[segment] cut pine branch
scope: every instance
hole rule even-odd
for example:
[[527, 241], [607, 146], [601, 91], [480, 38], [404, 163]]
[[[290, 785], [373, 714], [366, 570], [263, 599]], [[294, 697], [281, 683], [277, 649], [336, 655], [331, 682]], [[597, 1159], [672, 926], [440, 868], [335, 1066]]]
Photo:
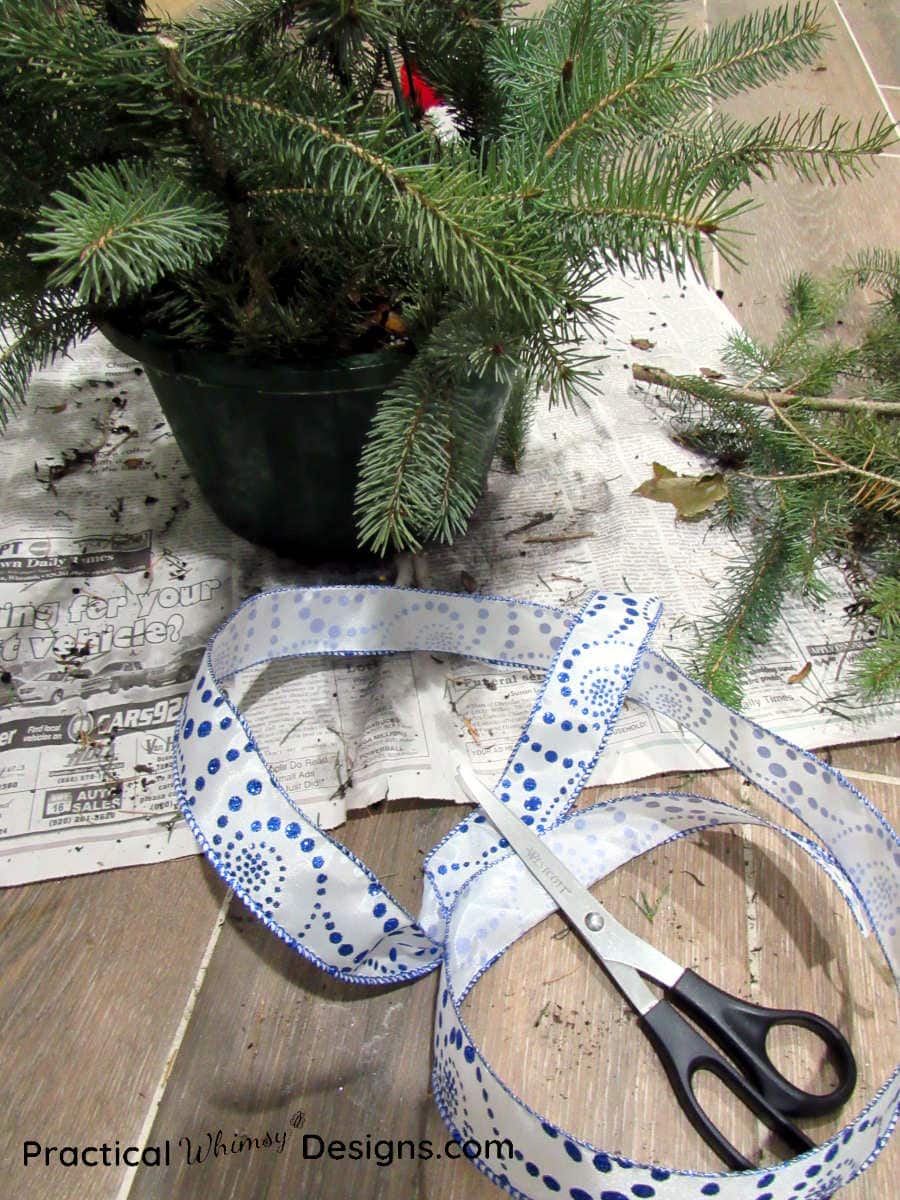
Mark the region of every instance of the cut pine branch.
[[169, 37], [158, 36], [157, 41], [161, 49], [175, 98], [184, 111], [185, 126], [201, 152], [226, 208], [251, 289], [261, 308], [268, 313], [276, 324], [284, 324], [284, 313], [276, 298], [273, 286], [268, 276], [254, 226], [247, 208], [247, 198], [241, 194], [232, 171], [214, 133], [212, 124], [203, 109], [200, 96], [188, 81], [187, 71], [178, 50], [178, 43]]
[[787, 4], [776, 10], [755, 12], [730, 24], [724, 24], [697, 38], [694, 70], [691, 82], [706, 85], [715, 97], [723, 98], [777, 79], [801, 66], [813, 63], [821, 53], [822, 42], [829, 36], [818, 5], [806, 3], [792, 9]]
[[[812, 450], [818, 463], [833, 467], [863, 480], [853, 500], [860, 505], [889, 511], [900, 509], [900, 481], [868, 470], [866, 466], [857, 466], [823, 446], [793, 422], [779, 405], [769, 404], [776, 416], [795, 436]], [[874, 447], [866, 458], [866, 464], [870, 461]]]
[[865, 412], [900, 417], [900, 403], [868, 400], [864, 397], [812, 397], [788, 391], [768, 391], [717, 382], [713, 385], [703, 377], [674, 375], [662, 369], [645, 364], [632, 364], [632, 374], [635, 380], [664, 388], [670, 391], [688, 394], [704, 399], [715, 396], [734, 401], [763, 407], [778, 408], [796, 406], [816, 411], [833, 412]]
[[32, 262], [54, 264], [48, 281], [57, 287], [72, 288], [78, 304], [118, 303], [143, 288], [151, 288], [168, 269], [190, 271], [210, 261], [222, 248], [229, 230], [223, 205], [185, 184], [163, 168], [136, 162], [91, 166], [69, 177], [69, 192], [54, 192], [50, 203], [38, 213], [40, 224], [33, 237], [47, 249], [31, 252]]
[[[329, 125], [269, 102], [197, 86], [198, 97], [218, 103], [226, 108], [250, 110], [262, 117], [305, 132], [327, 149], [355, 161], [389, 187], [401, 214], [405, 214], [408, 233], [424, 253], [430, 253], [479, 304], [498, 290], [514, 308], [553, 310], [560, 298], [547, 278], [527, 254], [516, 254], [514, 246], [484, 230], [485, 207], [493, 199], [489, 192], [476, 190], [460, 204], [452, 192], [462, 192], [468, 184], [477, 190], [480, 182], [474, 172], [435, 163], [422, 164], [413, 169], [390, 160]], [[367, 193], [370, 179], [347, 170], [342, 180], [348, 192]]]
[[721, 604], [718, 618], [713, 621], [705, 639], [706, 650], [697, 656], [694, 663], [702, 683], [721, 699], [734, 707], [740, 706], [743, 677], [757, 647], [767, 641], [779, 616], [783, 599], [789, 590], [793, 572], [790, 551], [790, 539], [777, 520], [758, 546], [753, 560], [732, 572], [733, 588]]
[[575, 117], [554, 139], [547, 148], [544, 154], [545, 160], [550, 160], [571, 137], [600, 117], [604, 112], [623, 100], [632, 97], [653, 83], [672, 75], [676, 56], [683, 38], [672, 46], [666, 54], [656, 61], [649, 64], [644, 72], [623, 82], [607, 94], [595, 98], [589, 106]]

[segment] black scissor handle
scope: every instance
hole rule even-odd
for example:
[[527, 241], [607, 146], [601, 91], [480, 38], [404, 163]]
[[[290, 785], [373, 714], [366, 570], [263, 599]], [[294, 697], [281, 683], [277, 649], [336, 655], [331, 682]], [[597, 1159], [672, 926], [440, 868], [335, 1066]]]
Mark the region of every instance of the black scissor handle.
[[741, 1154], [711, 1121], [697, 1099], [693, 1087], [693, 1078], [700, 1071], [706, 1070], [712, 1073], [789, 1148], [800, 1154], [814, 1147], [814, 1143], [759, 1092], [721, 1055], [665, 1000], [659, 1000], [640, 1020], [640, 1024], [660, 1059], [680, 1106], [698, 1133], [730, 1168], [741, 1171], [758, 1169], [758, 1165]]
[[[857, 1078], [856, 1062], [847, 1040], [835, 1026], [818, 1015], [800, 1010], [766, 1008], [735, 997], [717, 988], [690, 970], [686, 970], [675, 985], [666, 992], [668, 1000], [686, 1012], [746, 1073], [754, 1087], [772, 1107], [780, 1111], [785, 1117], [820, 1116], [834, 1111], [844, 1104], [854, 1090]], [[794, 1025], [809, 1030], [820, 1038], [831, 1054], [838, 1077], [837, 1086], [830, 1092], [822, 1094], [808, 1092], [797, 1087], [775, 1067], [766, 1049], [766, 1039], [771, 1029], [779, 1025]]]

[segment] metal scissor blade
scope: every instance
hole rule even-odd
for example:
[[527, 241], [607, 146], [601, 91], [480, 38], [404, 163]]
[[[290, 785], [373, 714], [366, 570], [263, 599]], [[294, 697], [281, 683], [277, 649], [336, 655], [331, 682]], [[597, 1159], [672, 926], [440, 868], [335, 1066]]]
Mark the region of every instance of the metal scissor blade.
[[622, 992], [639, 1013], [646, 1013], [657, 1001], [657, 997], [638, 975], [638, 970], [667, 987], [674, 986], [684, 969], [621, 925], [534, 832], [520, 821], [466, 765], [457, 767], [457, 777], [466, 795], [483, 810], [535, 878], [569, 919], [574, 929], [612, 977]]

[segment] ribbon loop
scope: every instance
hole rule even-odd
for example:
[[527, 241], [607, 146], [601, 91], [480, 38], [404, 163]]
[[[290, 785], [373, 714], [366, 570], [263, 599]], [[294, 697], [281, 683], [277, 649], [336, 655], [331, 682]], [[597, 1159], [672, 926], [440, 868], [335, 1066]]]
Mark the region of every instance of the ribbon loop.
[[532, 1199], [615, 1200], [632, 1196], [679, 1200], [717, 1195], [723, 1200], [823, 1200], [868, 1165], [886, 1140], [900, 1112], [900, 1067], [847, 1128], [800, 1158], [750, 1173], [705, 1175], [634, 1163], [601, 1150], [539, 1117], [498, 1079], [470, 1038], [459, 1009], [474, 981], [513, 941], [552, 910], [553, 904], [478, 811], [464, 818], [426, 857], [422, 910], [416, 920], [351, 852], [312, 823], [276, 778], [226, 686], [242, 670], [279, 658], [309, 655], [373, 655], [433, 649], [507, 665], [544, 669], [547, 674], [526, 725], [503, 771], [497, 791], [583, 882], [592, 882], [648, 849], [702, 828], [730, 821], [766, 821], [704, 797], [669, 794], [631, 797], [571, 812], [627, 696], [674, 718], [806, 823], [823, 844], [787, 833], [837, 884], [862, 928], [872, 926], [896, 977], [900, 977], [900, 840], [881, 815], [836, 770], [722, 705], [647, 646], [661, 610], [655, 598], [594, 593], [578, 613], [509, 599], [374, 587], [275, 590], [250, 599], [214, 634], [185, 702], [175, 741], [174, 781], [186, 819], [214, 868], [272, 932], [329, 973], [359, 984], [397, 983], [442, 968], [435, 1032], [433, 1092], [444, 1119], [460, 1139], [510, 1138], [516, 1154], [501, 1174], [486, 1160], [475, 1164], [511, 1194]]
[[[556, 651], [528, 720], [501, 776], [498, 793], [526, 824], [533, 824], [538, 832], [550, 827], [574, 805], [605, 745], [661, 611], [658, 599], [593, 593], [570, 625], [562, 641], [552, 636], [550, 644]], [[479, 813], [463, 821], [425, 857], [425, 874], [433, 892], [425, 894], [420, 921], [433, 937], [444, 941], [446, 913], [467, 881], [502, 849], [496, 833]], [[521, 613], [534, 606], [517, 604], [507, 611], [508, 624], [504, 650], [512, 650], [511, 638], [520, 632]], [[538, 632], [546, 640], [553, 627], [537, 613]]]
[[[462, 893], [451, 915], [436, 1012], [432, 1090], [442, 1117], [460, 1140], [505, 1136], [517, 1151], [499, 1174], [495, 1161], [475, 1158], [475, 1164], [505, 1190], [535, 1200], [553, 1200], [561, 1194], [583, 1200], [611, 1200], [618, 1197], [656, 1197], [660, 1200], [763, 1200], [824, 1200], [855, 1176], [882, 1147], [897, 1117], [900, 1100], [900, 1068], [849, 1126], [801, 1157], [747, 1173], [683, 1172], [650, 1163], [638, 1163], [603, 1150], [578, 1134], [561, 1129], [514, 1094], [492, 1069], [466, 1025], [461, 1005], [474, 984], [516, 939], [552, 911], [553, 904], [516, 856], [487, 865]], [[549, 846], [586, 885], [607, 875], [628, 860], [675, 839], [726, 823], [752, 823], [778, 830], [771, 822], [725, 803], [693, 795], [665, 793], [622, 798], [573, 813], [548, 836]], [[819, 854], [804, 840], [796, 843], [817, 863]]]

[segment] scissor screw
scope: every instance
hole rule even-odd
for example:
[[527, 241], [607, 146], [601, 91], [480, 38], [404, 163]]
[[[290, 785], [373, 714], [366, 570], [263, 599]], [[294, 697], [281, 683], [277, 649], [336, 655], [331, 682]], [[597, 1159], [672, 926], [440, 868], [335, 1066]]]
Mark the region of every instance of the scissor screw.
[[598, 912], [589, 912], [585, 918], [585, 924], [588, 929], [595, 932], [601, 930], [604, 925], [604, 918], [602, 914]]

